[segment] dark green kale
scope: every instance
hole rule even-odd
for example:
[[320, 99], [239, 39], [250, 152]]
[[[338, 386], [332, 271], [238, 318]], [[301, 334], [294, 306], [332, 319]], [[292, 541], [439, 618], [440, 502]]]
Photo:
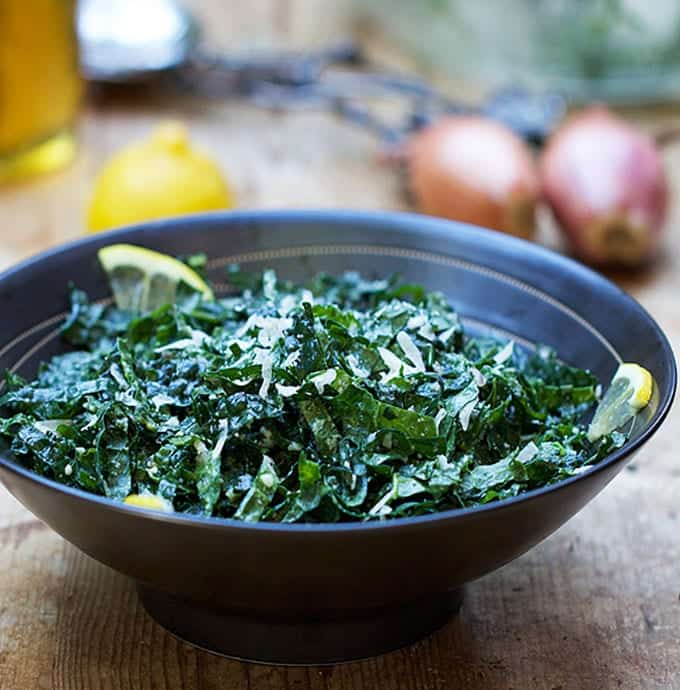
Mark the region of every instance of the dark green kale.
[[322, 274], [303, 287], [279, 280], [271, 270], [259, 276], [232, 271], [229, 278], [240, 294], [209, 302], [193, 294], [150, 313], [137, 315], [89, 302], [83, 292], [72, 291], [72, 310], [63, 327], [63, 337], [76, 349], [44, 363], [31, 383], [9, 374], [1, 403], [8, 416], [0, 420], [0, 433], [10, 438], [12, 453], [30, 469], [64, 483], [121, 501], [131, 494], [162, 496], [176, 511], [254, 521], [319, 522], [366, 520], [415, 515], [497, 501], [580, 473], [622, 442], [619, 434], [589, 443], [581, 419], [597, 400], [597, 380], [588, 372], [567, 366], [545, 347], [532, 354], [491, 338], [466, 338], [457, 314], [441, 295], [391, 279], [369, 281], [352, 272], [336, 277]]

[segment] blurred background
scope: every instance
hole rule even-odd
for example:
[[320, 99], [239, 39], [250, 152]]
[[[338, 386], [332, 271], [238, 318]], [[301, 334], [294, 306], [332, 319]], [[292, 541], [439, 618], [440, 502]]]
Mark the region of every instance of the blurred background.
[[[470, 3], [457, 0], [374, 0], [256, 0], [246, 3], [224, 3], [213, 0], [109, 0], [3, 0], [0, 15], [0, 213], [5, 230], [0, 243], [0, 267], [5, 267], [32, 253], [86, 233], [142, 219], [218, 207], [342, 207], [414, 210], [480, 223], [568, 251], [608, 271], [628, 286], [668, 271], [673, 250], [668, 218], [680, 166], [675, 142], [680, 84], [680, 6], [670, 0], [649, 3], [642, 0], [523, 0]], [[544, 165], [546, 142], [573, 115], [597, 101], [616, 109], [613, 131], [622, 123], [631, 129], [621, 135], [644, 136], [654, 152], [636, 151], [636, 141], [601, 146], [604, 163], [582, 153], [579, 170], [565, 169], [567, 154], [554, 156], [552, 191]], [[463, 115], [499, 123], [522, 141], [519, 154], [491, 132], [466, 129], [430, 136], [438, 122]], [[649, 172], [647, 197], [631, 201], [630, 168], [657, 154], [662, 170]], [[594, 202], [582, 191], [564, 193], [560, 175], [608, 188]], [[148, 143], [165, 139], [165, 146], [187, 154], [174, 168]], [[186, 207], [163, 205], [158, 198], [173, 196], [172, 182], [189, 191]], [[616, 250], [613, 262], [600, 251], [602, 244], [635, 244], [634, 252]], [[199, 192], [220, 182], [216, 196]], [[618, 272], [621, 265], [642, 270]]]
[[519, 80], [534, 88], [558, 89], [576, 103], [602, 98], [622, 103], [653, 101], [666, 97], [676, 98], [680, 84], [680, 6], [672, 0], [516, 0], [512, 2], [493, 0], [483, 3], [472, 3], [461, 0], [427, 0], [417, 3], [400, 0], [380, 0], [370, 4], [367, 14], [392, 37], [421, 59], [459, 78], [497, 86]]

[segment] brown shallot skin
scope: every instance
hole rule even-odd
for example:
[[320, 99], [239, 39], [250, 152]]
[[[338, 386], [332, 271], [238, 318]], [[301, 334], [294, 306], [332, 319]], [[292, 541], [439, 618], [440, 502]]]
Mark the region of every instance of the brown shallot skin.
[[426, 214], [443, 217], [498, 230], [528, 239], [533, 236], [535, 228], [535, 214], [540, 192], [539, 177], [533, 157], [526, 144], [507, 127], [484, 117], [470, 116], [455, 116], [445, 118], [415, 135], [407, 145], [406, 154], [411, 190], [418, 210]]
[[598, 265], [636, 266], [651, 258], [657, 247], [668, 209], [668, 184], [661, 155], [652, 139], [603, 107], [597, 105], [568, 119], [551, 137], [540, 159], [540, 170], [543, 193], [574, 252], [585, 261]]

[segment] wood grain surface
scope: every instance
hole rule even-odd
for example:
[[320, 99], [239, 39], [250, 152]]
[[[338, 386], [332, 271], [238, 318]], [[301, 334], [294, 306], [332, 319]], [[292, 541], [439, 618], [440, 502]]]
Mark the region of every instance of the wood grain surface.
[[[143, 612], [131, 582], [75, 550], [38, 521], [0, 487], [0, 690], [295, 690], [596, 689], [680, 689], [680, 462], [677, 448], [679, 413], [676, 405], [667, 424], [627, 470], [561, 530], [519, 560], [469, 586], [461, 614], [438, 633], [412, 647], [376, 659], [324, 669], [288, 669], [251, 665], [212, 656], [173, 639]], [[57, 175], [0, 191], [1, 267], [82, 233], [84, 208], [96, 170], [113, 150], [143, 134], [163, 116], [179, 117], [188, 122], [197, 143], [212, 152], [229, 173], [242, 207], [304, 207], [407, 208], [394, 173], [375, 162], [376, 143], [362, 133], [321, 114], [271, 115], [234, 103], [209, 104], [134, 93], [123, 97], [91, 97], [80, 120], [80, 153], [73, 166]], [[343, 22], [338, 3], [322, 0], [234, 3], [204, 0], [192, 4], [210, 23], [210, 38], [215, 44], [312, 45], [336, 34]], [[660, 261], [649, 271], [633, 277], [614, 276], [653, 313], [680, 351], [680, 214], [675, 211]], [[642, 124], [654, 129], [678, 118], [678, 111], [667, 110], [635, 115]], [[666, 153], [675, 197], [680, 200], [680, 150]], [[544, 229], [542, 237], [554, 243], [554, 235]]]

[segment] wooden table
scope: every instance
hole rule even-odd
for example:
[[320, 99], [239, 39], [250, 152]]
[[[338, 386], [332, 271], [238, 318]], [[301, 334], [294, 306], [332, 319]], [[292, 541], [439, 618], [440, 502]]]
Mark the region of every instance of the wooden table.
[[[677, 406], [665, 427], [616, 481], [556, 534], [515, 562], [469, 587], [461, 615], [428, 640], [377, 659], [326, 669], [286, 669], [249, 665], [212, 656], [175, 640], [143, 612], [130, 581], [81, 554], [28, 513], [0, 487], [0, 690], [148, 690], [294, 690], [412, 690], [475, 689], [680, 688], [680, 464], [673, 443], [677, 438], [679, 417]], [[133, 97], [91, 101], [81, 118], [80, 156], [66, 172], [0, 192], [1, 267], [82, 233], [82, 217], [95, 172], [112, 150], [144, 134], [160, 117], [179, 117], [188, 122], [197, 143], [212, 151], [230, 174], [242, 207], [324, 206], [405, 209], [395, 175], [375, 162], [375, 143], [364, 134], [320, 114], [276, 116], [243, 106]], [[331, 0], [270, 1], [235, 5], [204, 0], [193, 4], [211, 22], [213, 41], [226, 46], [258, 35], [264, 40], [305, 45], [324, 38], [314, 17], [340, 11]], [[680, 226], [671, 221], [661, 260], [653, 270], [622, 282], [652, 312], [680, 350]], [[666, 155], [676, 197], [680, 194], [680, 146]], [[672, 111], [640, 117], [646, 126], [657, 126], [678, 115]]]

